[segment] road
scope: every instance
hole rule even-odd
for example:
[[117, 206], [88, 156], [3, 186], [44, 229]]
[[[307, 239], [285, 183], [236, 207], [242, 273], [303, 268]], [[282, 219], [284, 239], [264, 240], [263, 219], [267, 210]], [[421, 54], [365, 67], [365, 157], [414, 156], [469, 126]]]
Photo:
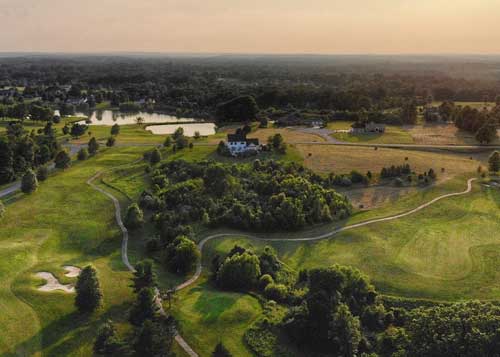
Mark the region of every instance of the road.
[[[0, 191], [0, 199], [13, 193], [21, 189], [21, 183], [22, 182], [18, 181], [13, 183], [9, 186], [5, 188]], [[78, 145], [69, 144], [67, 145], [63, 145], [67, 148], [69, 148], [70, 154], [70, 156], [76, 155], [76, 154], [81, 147], [82, 146]], [[55, 169], [55, 165], [52, 161], [52, 163], [50, 163], [48, 167], [50, 172], [51, 171]]]

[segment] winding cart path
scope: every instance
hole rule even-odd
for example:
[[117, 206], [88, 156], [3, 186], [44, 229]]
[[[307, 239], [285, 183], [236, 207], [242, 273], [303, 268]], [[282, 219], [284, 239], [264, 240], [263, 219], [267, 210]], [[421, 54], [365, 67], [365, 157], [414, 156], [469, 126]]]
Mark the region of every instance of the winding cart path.
[[[237, 236], [255, 240], [272, 241], [307, 242], [328, 239], [341, 232], [367, 226], [372, 224], [400, 219], [413, 214], [430, 206], [441, 200], [452, 197], [465, 195], [471, 192], [472, 188], [472, 184], [477, 178], [470, 178], [467, 182], [467, 189], [461, 192], [445, 194], [437, 197], [426, 203], [422, 204], [411, 210], [398, 214], [386, 217], [373, 219], [358, 223], [338, 228], [324, 234], [310, 237], [296, 238], [264, 238], [246, 234], [230, 233], [223, 233], [211, 235], [204, 238], [197, 244], [201, 254], [203, 254], [203, 247], [212, 240], [220, 238]], [[117, 198], [110, 193], [99, 187], [93, 183], [103, 172], [99, 172], [87, 181], [90, 186], [110, 198], [114, 204], [116, 221], [122, 231], [123, 237], [121, 251], [122, 261], [132, 273], [134, 269], [129, 261], [127, 252], [128, 244], [128, 232], [123, 223], [121, 215], [121, 205]], [[198, 263], [194, 274], [190, 279], [179, 285], [174, 289], [177, 291], [185, 288], [195, 283], [201, 275], [202, 271], [201, 258]], [[175, 338], [178, 343], [190, 357], [198, 357], [198, 355], [178, 333]]]

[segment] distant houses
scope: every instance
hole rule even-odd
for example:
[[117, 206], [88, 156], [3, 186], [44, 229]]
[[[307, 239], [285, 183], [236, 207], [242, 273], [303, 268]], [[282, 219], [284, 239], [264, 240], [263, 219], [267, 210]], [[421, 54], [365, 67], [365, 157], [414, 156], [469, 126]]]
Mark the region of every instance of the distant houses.
[[258, 139], [254, 138], [247, 138], [245, 133], [236, 133], [234, 134], [227, 134], [227, 142], [225, 143], [229, 151], [232, 156], [236, 156], [244, 154], [256, 154], [261, 150], [261, 146]]
[[371, 122], [364, 122], [362, 123], [357, 123], [353, 124], [352, 129], [349, 131], [354, 134], [365, 133], [384, 133], [386, 129], [386, 125], [384, 124], [377, 123]]

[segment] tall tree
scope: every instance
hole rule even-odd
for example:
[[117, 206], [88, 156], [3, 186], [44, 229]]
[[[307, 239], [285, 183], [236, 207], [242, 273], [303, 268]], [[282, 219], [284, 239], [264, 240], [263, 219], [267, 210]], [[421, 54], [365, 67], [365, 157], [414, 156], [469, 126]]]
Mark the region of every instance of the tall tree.
[[110, 130], [111, 135], [115, 136], [119, 134], [120, 132], [120, 128], [119, 124], [115, 123], [111, 128], [111, 132]]
[[93, 137], [89, 140], [88, 147], [88, 151], [90, 155], [95, 155], [99, 149], [99, 144], [96, 139], [97, 138]]
[[96, 309], [101, 305], [102, 298], [102, 294], [100, 286], [97, 275], [97, 271], [94, 267], [89, 265], [84, 268], [81, 272], [78, 278], [75, 288], [76, 292], [75, 304], [79, 311], [83, 313], [92, 312]]
[[30, 194], [36, 191], [38, 187], [38, 181], [36, 176], [33, 170], [29, 169], [24, 175], [22, 178], [21, 183], [21, 190], [23, 193]]
[[123, 348], [123, 344], [118, 337], [117, 333], [112, 321], [109, 320], [100, 326], [94, 345], [93, 349], [95, 354], [110, 355], [116, 355]]
[[227, 348], [221, 343], [223, 342], [219, 342], [212, 353], [212, 357], [232, 357], [231, 353], [227, 350]]
[[493, 152], [489, 158], [488, 162], [489, 164], [489, 171], [492, 172], [496, 173], [496, 172], [500, 171], [500, 152], [496, 151], [494, 152]]
[[135, 266], [134, 279], [133, 277], [134, 287], [134, 291], [138, 292], [144, 288], [153, 288], [157, 286], [157, 277], [153, 265], [153, 260], [147, 259], [137, 263]]
[[14, 180], [15, 176], [13, 165], [14, 161], [12, 149], [8, 142], [1, 138], [0, 139], [0, 184], [8, 183]]
[[71, 163], [71, 159], [69, 155], [65, 150], [60, 150], [56, 156], [55, 161], [55, 167], [61, 169], [65, 169], [69, 167]]
[[137, 299], [132, 308], [130, 312], [130, 322], [137, 326], [141, 325], [145, 320], [152, 319], [155, 317], [157, 309], [154, 290], [151, 288], [142, 288], [137, 295]]

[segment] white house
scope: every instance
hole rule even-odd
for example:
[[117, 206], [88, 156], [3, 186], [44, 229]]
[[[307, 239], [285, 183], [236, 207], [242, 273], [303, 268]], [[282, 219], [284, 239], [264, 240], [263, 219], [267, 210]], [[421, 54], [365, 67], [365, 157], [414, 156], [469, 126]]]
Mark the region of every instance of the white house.
[[226, 144], [228, 148], [232, 155], [240, 154], [245, 152], [256, 151], [260, 150], [260, 145], [258, 139], [248, 139], [245, 134], [228, 134], [227, 138], [227, 142]]

